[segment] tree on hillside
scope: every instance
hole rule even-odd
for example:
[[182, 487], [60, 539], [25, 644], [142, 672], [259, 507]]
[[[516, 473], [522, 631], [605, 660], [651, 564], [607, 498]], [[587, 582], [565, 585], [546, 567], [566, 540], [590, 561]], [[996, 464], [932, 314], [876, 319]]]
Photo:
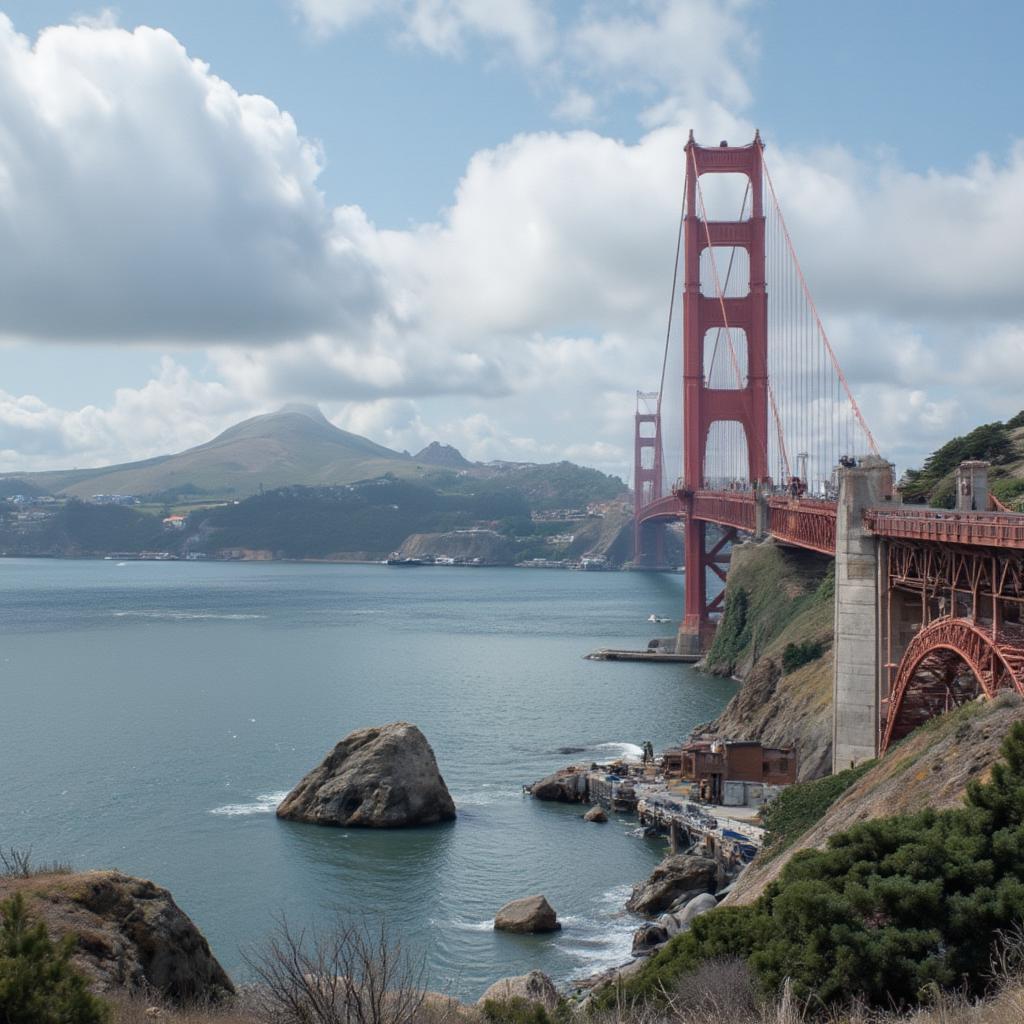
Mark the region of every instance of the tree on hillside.
[[69, 936], [56, 946], [50, 939], [43, 923], [31, 923], [23, 895], [18, 893], [0, 905], [0, 1020], [7, 1024], [105, 1024], [110, 1019], [107, 1006], [88, 991], [85, 980], [71, 965], [70, 960], [75, 944], [74, 938]]

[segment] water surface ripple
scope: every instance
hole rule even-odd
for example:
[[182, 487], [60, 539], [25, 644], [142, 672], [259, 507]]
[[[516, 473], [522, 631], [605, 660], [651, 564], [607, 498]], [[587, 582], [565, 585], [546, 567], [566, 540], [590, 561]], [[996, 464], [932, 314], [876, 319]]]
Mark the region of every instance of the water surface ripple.
[[[338, 913], [379, 915], [427, 960], [432, 986], [474, 998], [495, 978], [540, 967], [559, 981], [624, 958], [636, 922], [622, 911], [629, 883], [643, 877], [663, 853], [663, 844], [631, 837], [627, 819], [596, 827], [580, 821], [580, 809], [539, 804], [522, 797], [521, 785], [576, 757], [600, 757], [645, 740], [667, 745], [721, 710], [734, 685], [678, 667], [586, 662], [581, 656], [597, 646], [646, 644], [650, 612], [675, 616], [681, 602], [681, 577], [642, 574], [330, 565], [161, 563], [0, 559], [1, 844], [32, 847], [35, 858], [69, 860], [77, 867], [115, 867], [165, 884], [205, 932], [219, 958], [235, 977], [244, 976], [240, 951], [261, 941], [278, 913], [297, 923], [328, 922]], [[431, 741], [460, 813], [454, 825], [401, 832], [334, 830], [277, 821], [272, 810], [282, 794], [351, 729], [401, 719], [416, 722]], [[506, 899], [543, 891], [562, 916], [565, 930], [551, 937], [517, 937], [491, 931], [492, 914]], [[559, 753], [567, 746], [586, 748], [586, 755]]]

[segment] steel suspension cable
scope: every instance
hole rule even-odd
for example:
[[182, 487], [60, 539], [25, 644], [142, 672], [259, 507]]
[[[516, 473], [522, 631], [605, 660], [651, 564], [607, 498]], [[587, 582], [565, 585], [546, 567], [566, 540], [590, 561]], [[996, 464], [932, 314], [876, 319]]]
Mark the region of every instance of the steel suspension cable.
[[839, 378], [855, 417], [868, 442], [872, 453], [877, 457], [880, 453], [872, 434], [850, 389], [848, 382], [831, 345], [803, 273], [784, 218], [767, 164], [762, 158], [762, 164], [774, 206], [777, 212], [783, 236], [801, 288], [820, 338], [831, 361], [834, 370]]

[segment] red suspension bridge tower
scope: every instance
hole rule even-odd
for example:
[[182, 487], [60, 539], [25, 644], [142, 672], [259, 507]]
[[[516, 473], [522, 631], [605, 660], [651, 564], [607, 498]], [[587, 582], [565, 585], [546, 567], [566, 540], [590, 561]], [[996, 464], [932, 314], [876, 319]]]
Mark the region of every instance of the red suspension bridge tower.
[[[749, 146], [697, 146], [691, 132], [686, 148], [686, 211], [683, 234], [685, 276], [683, 298], [683, 403], [684, 449], [681, 496], [686, 504], [703, 487], [709, 434], [715, 422], [738, 423], [746, 440], [748, 484], [759, 485], [768, 481], [768, 337], [762, 159], [763, 145], [758, 134]], [[708, 600], [706, 568], [720, 574], [722, 541], [708, 551], [706, 522], [693, 516], [692, 511], [685, 517], [685, 609], [679, 642], [697, 652], [705, 648], [715, 630], [711, 615], [720, 607], [720, 597]], [[700, 181], [702, 174], [741, 174], [748, 177], [752, 216], [738, 221], [708, 221]], [[749, 285], [746, 295], [725, 297], [716, 250], [744, 249], [748, 255]], [[726, 339], [735, 375], [735, 387], [712, 387], [705, 361], [706, 339], [710, 331]], [[710, 294], [701, 293], [702, 263], [710, 280]], [[745, 374], [737, 349], [745, 349]], [[742, 332], [746, 345], [738, 344]]]
[[641, 509], [664, 496], [663, 455], [659, 393], [638, 392], [634, 426], [634, 470], [635, 524], [633, 565], [662, 569], [665, 563], [664, 546], [664, 523], [641, 523]]

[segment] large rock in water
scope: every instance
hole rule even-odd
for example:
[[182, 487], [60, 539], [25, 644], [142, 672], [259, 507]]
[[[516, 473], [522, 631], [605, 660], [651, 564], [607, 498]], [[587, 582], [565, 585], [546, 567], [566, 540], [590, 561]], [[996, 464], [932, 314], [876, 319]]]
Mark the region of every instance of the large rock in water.
[[495, 929], [527, 934], [557, 931], [562, 927], [558, 922], [556, 913], [543, 895], [536, 895], [510, 901], [499, 909], [495, 917], [494, 924]]
[[177, 905], [168, 891], [152, 882], [113, 871], [92, 871], [79, 873], [47, 873], [24, 878], [0, 878], [0, 900], [21, 891], [32, 919], [43, 923], [52, 939], [75, 936], [73, 963], [89, 980], [91, 988], [100, 993], [123, 991], [145, 993], [156, 991], [174, 1003], [216, 1002], [234, 993], [233, 983], [213, 955], [207, 941], [189, 917]]
[[626, 905], [627, 909], [639, 914], [652, 915], [661, 913], [682, 897], [689, 895], [693, 896], [714, 891], [717, 866], [715, 861], [708, 858], [686, 854], [668, 856], [659, 864], [645, 882], [635, 887]]
[[548, 1010], [555, 1010], [559, 1001], [558, 993], [551, 979], [540, 970], [532, 970], [528, 974], [504, 978], [496, 982], [487, 989], [478, 1001], [478, 1005], [482, 1007], [489, 1001], [504, 1003], [514, 999], [521, 999], [530, 1003], [539, 1004]]
[[399, 722], [382, 726], [357, 730], [340, 741], [318, 767], [309, 772], [278, 806], [276, 813], [279, 818], [333, 826], [352, 827], [393, 828], [432, 824], [456, 819], [455, 805], [439, 771], [433, 751], [423, 734], [414, 724]]

